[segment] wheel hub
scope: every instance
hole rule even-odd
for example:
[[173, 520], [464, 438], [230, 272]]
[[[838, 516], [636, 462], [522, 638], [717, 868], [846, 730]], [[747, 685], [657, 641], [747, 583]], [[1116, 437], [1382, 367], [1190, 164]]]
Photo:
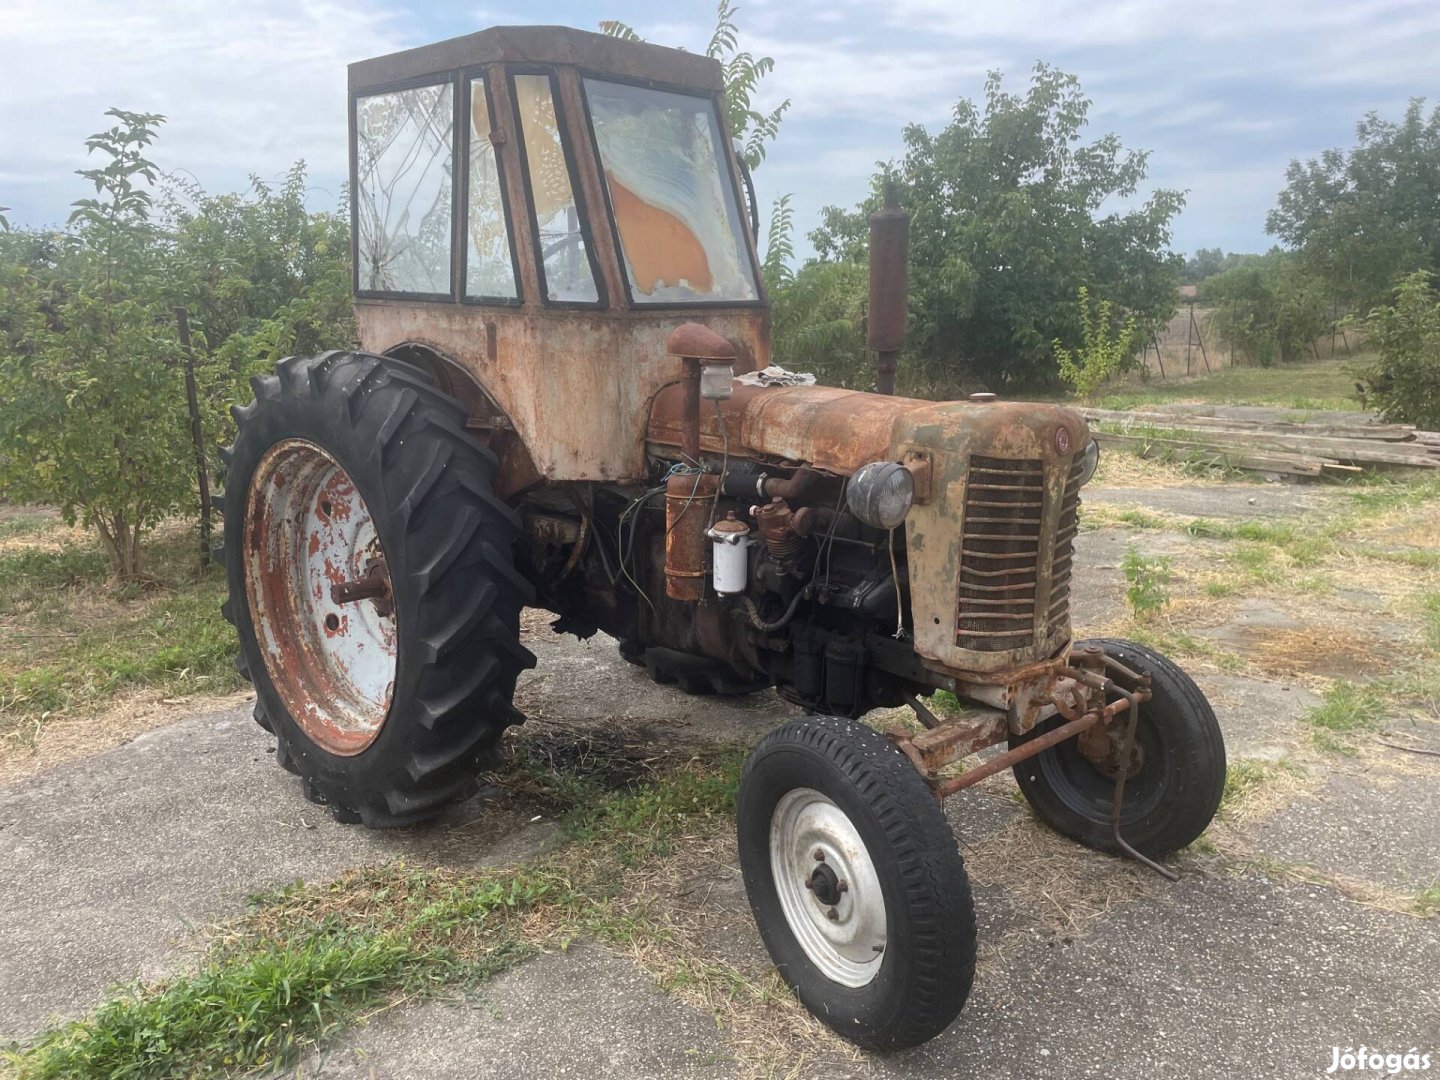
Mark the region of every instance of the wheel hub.
[[771, 869], [780, 903], [790, 929], [807, 956], [827, 978], [854, 989], [869, 984], [878, 974], [886, 945], [887, 927], [886, 908], [876, 868], [855, 826], [844, 812], [823, 793], [806, 787], [788, 791], [777, 804], [772, 815], [770, 835]]
[[1096, 725], [1088, 729], [1077, 738], [1077, 746], [1081, 754], [1100, 775], [1111, 781], [1117, 780], [1123, 769], [1127, 779], [1133, 779], [1143, 771], [1145, 760], [1144, 749], [1137, 740], [1131, 745], [1127, 764], [1125, 760], [1121, 725], [1113, 723], [1108, 725]]
[[243, 569], [250, 614], [267, 673], [288, 712], [315, 743], [334, 755], [351, 755], [363, 751], [378, 737], [390, 707], [397, 667], [396, 618], [391, 577], [374, 521], [351, 477], [331, 454], [308, 440], [285, 439], [269, 449], [256, 467], [247, 496]]
[[828, 906], [838, 905], [843, 893], [848, 888], [848, 884], [839, 878], [827, 863], [820, 863], [806, 881], [806, 887], [811, 890], [812, 896], [818, 903]]

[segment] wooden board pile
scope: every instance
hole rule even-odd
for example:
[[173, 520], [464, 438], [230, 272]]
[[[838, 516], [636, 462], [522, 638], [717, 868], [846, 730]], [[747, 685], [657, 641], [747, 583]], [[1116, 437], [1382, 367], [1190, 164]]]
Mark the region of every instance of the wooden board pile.
[[1359, 472], [1364, 469], [1440, 469], [1440, 432], [1421, 431], [1406, 425], [1381, 423], [1362, 413], [1305, 413], [1301, 419], [1287, 419], [1284, 411], [1265, 407], [1178, 405], [1126, 411], [1080, 408], [1100, 444], [1123, 446], [1146, 457], [1167, 456], [1196, 460], [1210, 460], [1238, 469], [1290, 476], [1311, 477]]

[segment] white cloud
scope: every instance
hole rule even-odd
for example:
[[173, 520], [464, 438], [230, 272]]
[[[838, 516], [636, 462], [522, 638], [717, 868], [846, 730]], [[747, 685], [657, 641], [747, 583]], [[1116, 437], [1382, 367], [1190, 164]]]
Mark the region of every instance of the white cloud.
[[107, 107], [163, 113], [169, 117], [153, 155], [162, 167], [186, 167], [213, 191], [241, 186], [249, 173], [275, 177], [301, 156], [311, 163], [317, 183], [337, 189], [345, 169], [347, 63], [411, 45], [396, 19], [368, 2], [253, 0], [244, 4], [217, 0], [134, 0], [123, 5], [105, 0], [8, 0], [0, 49], [0, 200], [22, 212], [14, 216], [33, 224], [62, 218], [69, 200], [84, 196], [83, 183], [70, 172], [87, 166], [83, 138], [111, 123], [102, 116]]

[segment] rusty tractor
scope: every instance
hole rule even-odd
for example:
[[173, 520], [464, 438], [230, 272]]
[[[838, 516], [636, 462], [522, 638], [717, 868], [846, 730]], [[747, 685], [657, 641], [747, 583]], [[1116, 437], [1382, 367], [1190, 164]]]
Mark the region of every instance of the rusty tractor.
[[[929, 402], [893, 396], [894, 361], [904, 342], [907, 217], [893, 204], [872, 219], [870, 335], [881, 394], [764, 378], [770, 365], [769, 308], [757, 263], [754, 195], [726, 127], [721, 64], [699, 55], [562, 28], [499, 28], [351, 65], [349, 83], [354, 306], [362, 350], [283, 360], [238, 408], [224, 499], [228, 603], [261, 724], [276, 737], [276, 759], [339, 818], [378, 828], [420, 823], [473, 791], [508, 727], [524, 720], [511, 702], [519, 673], [536, 663], [518, 633], [523, 606], [554, 612], [557, 630], [614, 636], [625, 659], [690, 693], [743, 694], [770, 688], [809, 713], [760, 740], [745, 765], [737, 802], [739, 852], [750, 901], [768, 951], [805, 1006], [851, 1041], [879, 1050], [917, 1045], [953, 1022], [971, 989], [976, 945], [971, 887], [941, 801], [1006, 769], [1042, 821], [1083, 844], [1157, 863], [1206, 829], [1223, 790], [1224, 748], [1211, 706], [1182, 670], [1138, 643], [1072, 640], [1070, 608], [1079, 497], [1099, 454], [1083, 419], [1060, 406], [996, 401]], [[859, 721], [871, 709], [909, 706], [919, 724], [883, 734]], [[964, 707], [931, 707], [942, 690]]]

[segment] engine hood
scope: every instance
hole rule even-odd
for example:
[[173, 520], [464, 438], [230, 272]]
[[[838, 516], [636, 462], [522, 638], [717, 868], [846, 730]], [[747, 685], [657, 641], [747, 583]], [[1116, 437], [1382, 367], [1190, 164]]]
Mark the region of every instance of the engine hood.
[[[818, 386], [768, 388], [736, 385], [733, 397], [721, 403], [730, 455], [753, 455], [807, 465], [844, 476], [876, 460], [900, 460], [909, 450], [961, 460], [973, 452], [1001, 458], [1060, 459], [1081, 448], [1089, 438], [1085, 420], [1072, 410], [1056, 405], [1014, 402], [933, 402]], [[658, 449], [679, 447], [682, 442], [683, 386], [676, 382], [661, 389], [654, 398], [646, 440]], [[701, 411], [701, 449], [721, 454], [724, 443], [714, 409], [707, 404]]]

